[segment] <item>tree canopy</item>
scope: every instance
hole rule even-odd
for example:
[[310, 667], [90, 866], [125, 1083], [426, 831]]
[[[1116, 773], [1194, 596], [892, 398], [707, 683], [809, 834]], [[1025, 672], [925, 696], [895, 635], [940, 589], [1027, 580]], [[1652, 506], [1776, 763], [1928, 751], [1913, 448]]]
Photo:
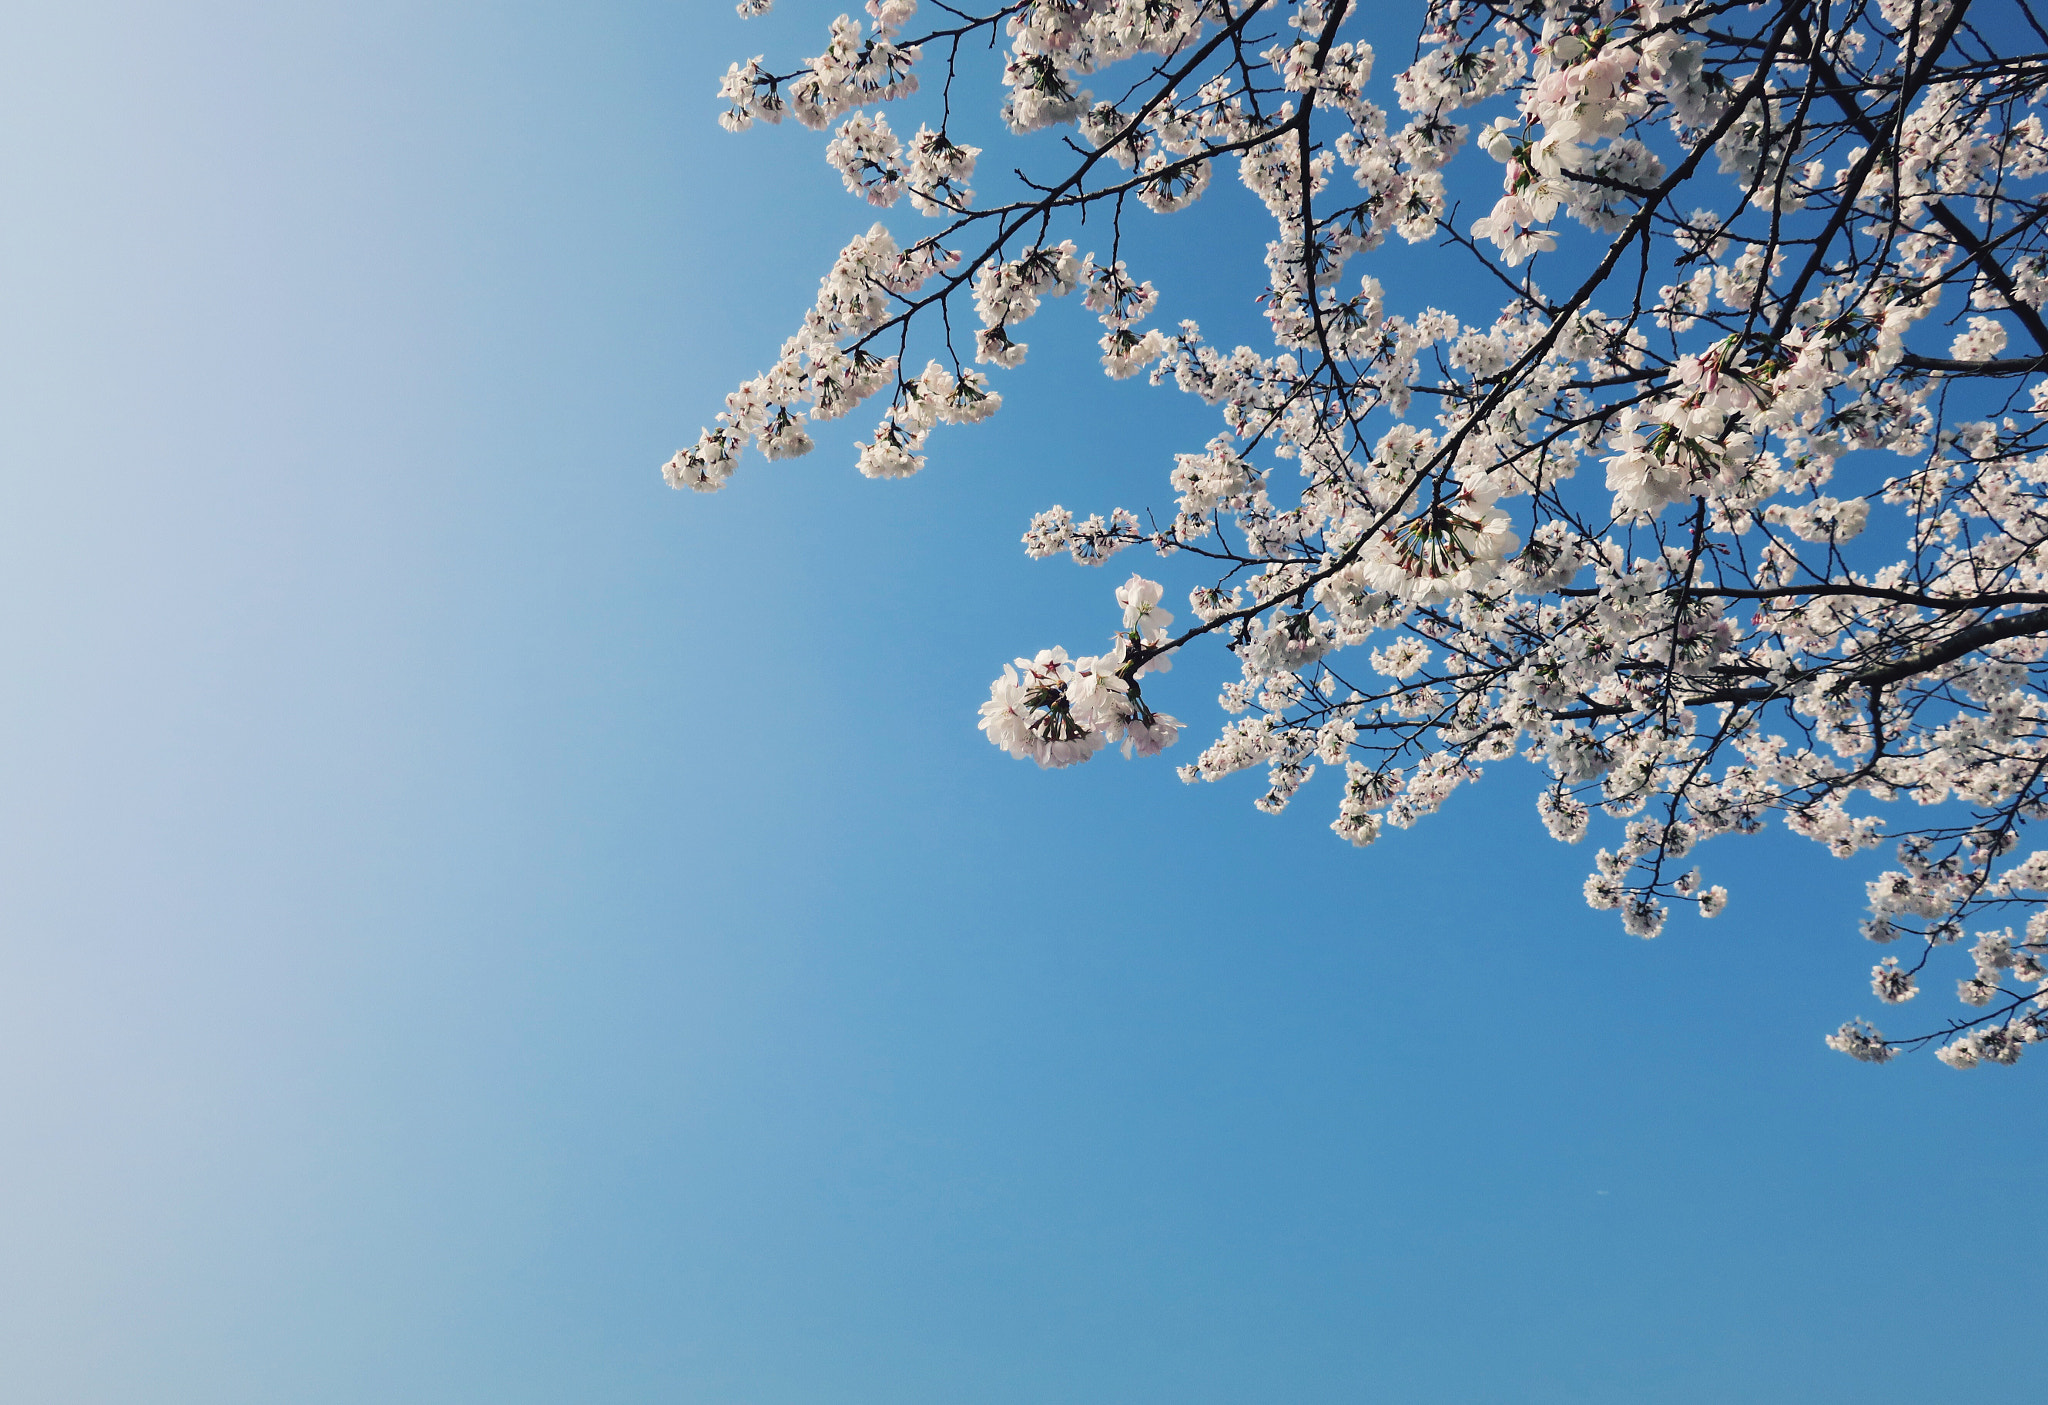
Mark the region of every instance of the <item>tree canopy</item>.
[[[846, 244], [783, 350], [664, 471], [675, 487], [721, 488], [749, 445], [772, 460], [810, 451], [810, 423], [880, 407], [857, 467], [874, 478], [917, 473], [937, 426], [985, 421], [1002, 406], [994, 375], [1025, 362], [1024, 326], [1046, 299], [1075, 294], [1100, 321], [1103, 371], [1193, 393], [1221, 413], [1215, 437], [1179, 448], [1157, 510], [1043, 511], [1023, 534], [1026, 551], [1095, 565], [1142, 546], [1187, 590], [1184, 613], [1143, 573], [1118, 586], [1108, 648], [1020, 657], [993, 683], [980, 725], [1010, 755], [1066, 767], [1113, 745], [1149, 757], [1176, 745], [1186, 725], [1148, 702], [1144, 685], [1194, 638], [1217, 635], [1235, 657], [1220, 734], [1179, 772], [1193, 782], [1264, 767], [1260, 809], [1282, 810], [1320, 769], [1337, 772], [1335, 833], [1359, 846], [1432, 813], [1486, 765], [1522, 756], [1544, 768], [1534, 807], [1554, 838], [1576, 845], [1607, 816], [1584, 896], [1640, 937], [1657, 936], [1674, 904], [1712, 917], [1728, 899], [1693, 863], [1701, 841], [1778, 822], [1841, 857], [1890, 844], [1898, 865], [1871, 882], [1863, 935], [1892, 949], [1871, 973], [1876, 998], [1898, 1006], [1946, 971], [1962, 1003], [1900, 1035], [1853, 1018], [1827, 1042], [1868, 1062], [1927, 1045], [1952, 1066], [2013, 1062], [2048, 1033], [2048, 856], [2023, 834], [2048, 804], [2048, 328], [2047, 31], [2025, 0], [1730, 3], [1432, 3], [1404, 66], [1386, 63], [1364, 38], [1374, 10], [1350, 0], [1025, 0], [986, 6], [868, 0], [866, 20], [840, 15], [813, 58], [734, 63], [721, 87], [728, 129], [790, 118], [829, 134], [825, 155], [855, 195], [925, 217], [923, 227], [877, 224]], [[1156, 323], [1157, 289], [1119, 256], [1124, 219], [1187, 210], [1219, 174], [1241, 180], [1272, 216], [1262, 283], [1242, 289], [1270, 323], [1270, 346], [1212, 346], [1195, 322]], [[1477, 323], [1380, 284], [1370, 254], [1392, 236], [1498, 291], [1498, 316]], [[1001, 112], [1024, 163], [993, 199], [972, 189], [984, 153], [950, 131], [990, 46], [1001, 51]], [[1455, 158], [1499, 173], [1490, 209], [1460, 208], [1445, 175]]]

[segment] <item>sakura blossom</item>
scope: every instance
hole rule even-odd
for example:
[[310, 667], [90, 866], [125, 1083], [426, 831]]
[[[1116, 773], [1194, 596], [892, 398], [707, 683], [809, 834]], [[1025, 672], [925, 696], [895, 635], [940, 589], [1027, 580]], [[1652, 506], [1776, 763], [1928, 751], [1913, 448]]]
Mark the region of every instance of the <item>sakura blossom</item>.
[[[1156, 563], [1103, 593], [1102, 641], [1015, 657], [992, 682], [979, 725], [996, 748], [1047, 769], [1174, 749], [1185, 726], [1147, 697], [1174, 658], [1222, 668], [1220, 731], [1178, 774], [1203, 784], [1264, 769], [1256, 807], [1278, 813], [1322, 783], [1336, 837], [1362, 847], [1435, 814], [1491, 766], [1532, 790], [1537, 821], [1563, 845], [1595, 841], [1584, 899], [1647, 940], [1680, 908], [1710, 919], [1738, 900], [1695, 865], [1705, 841], [1779, 825], [1841, 859], [1883, 850], [1893, 865], [1868, 884], [1860, 932], [1888, 952], [1843, 994], [1922, 1021], [1899, 1035], [1855, 1014], [1826, 1043], [1870, 1064], [1926, 1048], [1955, 1069], [2010, 1064], [2048, 1036], [2048, 852], [2028, 835], [2048, 805], [2048, 68], [2019, 0], [1901, 0], [1828, 10], [1791, 0], [1431, 0], [1410, 61], [1387, 63], [1369, 40], [1385, 18], [1356, 0], [1029, 0], [981, 7], [869, 0], [864, 17], [819, 15], [820, 52], [785, 65], [735, 61], [717, 92], [728, 130], [797, 118], [852, 196], [894, 219], [852, 234], [782, 349], [663, 470], [676, 488], [723, 490], [750, 449], [773, 461], [811, 453], [820, 425], [874, 402], [857, 470], [896, 479], [948, 461], [956, 428], [1002, 424], [1000, 378], [1028, 363], [1024, 324], [1066, 298], [1099, 321], [1102, 372], [1198, 397], [1220, 421], [1209, 442], [1163, 448], [1164, 493], [1147, 504], [1043, 509], [1022, 533], [1027, 554], [1097, 565], [1138, 546]], [[1243, 299], [1262, 314], [1269, 345], [1214, 345], [1126, 252], [1125, 220], [1202, 218], [1204, 191], [1234, 177], [1273, 221]], [[1491, 318], [1445, 311], [1375, 261], [1388, 239], [1431, 247], [1450, 277], [1497, 292]], [[970, 102], [1024, 140], [999, 160], [962, 135]]]

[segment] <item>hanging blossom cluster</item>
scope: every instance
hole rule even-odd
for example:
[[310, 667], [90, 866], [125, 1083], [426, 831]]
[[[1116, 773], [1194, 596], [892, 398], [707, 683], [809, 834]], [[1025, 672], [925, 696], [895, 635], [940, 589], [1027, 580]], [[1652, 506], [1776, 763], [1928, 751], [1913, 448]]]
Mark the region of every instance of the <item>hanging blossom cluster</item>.
[[1154, 756], [1177, 739], [1180, 723], [1171, 716], [1153, 711], [1145, 702], [1137, 679], [1172, 667], [1165, 653], [1173, 614], [1159, 607], [1164, 587], [1134, 574], [1115, 594], [1123, 610], [1123, 629], [1104, 655], [1070, 659], [1062, 646], [1042, 651], [1032, 659], [1018, 658], [991, 687], [991, 700], [982, 706], [981, 727], [993, 743], [1017, 758], [1031, 758], [1043, 767], [1060, 767], [1087, 760], [1105, 745], [1121, 741], [1125, 755]]
[[[1166, 500], [1150, 515], [1048, 508], [1024, 532], [1026, 552], [1098, 565], [1136, 545], [1193, 574], [1178, 632], [1161, 584], [1133, 574], [1106, 653], [1020, 657], [993, 683], [980, 727], [1007, 754], [1063, 768], [1113, 745], [1147, 757], [1176, 743], [1182, 723], [1152, 708], [1140, 684], [1205, 635], [1229, 651], [1220, 734], [1179, 770], [1189, 782], [1263, 771], [1258, 808], [1275, 813], [1328, 771], [1338, 836], [1360, 846], [1433, 813], [1492, 763], [1534, 763], [1536, 817], [1563, 844], [1599, 835], [1584, 896], [1640, 937], [1658, 936], [1675, 906], [1713, 917], [1730, 899], [1695, 863], [1704, 840], [1780, 824], [1843, 858], [1888, 845], [1897, 865], [1870, 882], [1863, 936], [1891, 949], [1870, 972], [1875, 1001], [1894, 1007], [1949, 979], [1958, 1002], [1903, 1037], [1851, 1019], [1828, 1044], [1872, 1063], [1924, 1046], [1955, 1067], [2012, 1062], [2048, 1036], [2048, 855], [2027, 833], [2048, 805], [2048, 299], [2048, 40], [2020, 0], [1882, 0], [1831, 9], [1796, 0], [1433, 0], [1413, 50], [1356, 0], [1029, 0], [972, 8], [870, 0], [864, 17], [832, 20], [824, 52], [789, 71], [735, 63], [720, 88], [729, 129], [794, 118], [829, 133], [825, 159], [861, 200], [931, 220], [921, 238], [876, 223], [841, 252], [800, 329], [665, 473], [676, 487], [720, 488], [748, 444], [771, 460], [811, 450], [810, 424], [878, 405], [857, 466], [873, 478], [917, 473], [934, 428], [987, 420], [1002, 404], [991, 378], [1026, 361], [1025, 323], [1069, 296], [1099, 320], [1104, 373], [1178, 387], [1220, 412], [1216, 437], [1171, 457]], [[1180, 213], [1232, 175], [1271, 216], [1262, 283], [1244, 290], [1271, 333], [1269, 347], [1211, 345], [1194, 321], [1160, 322], [1161, 292], [1122, 257], [1124, 219]], [[1040, 168], [984, 199], [954, 104], [975, 87]], [[1483, 316], [1382, 285], [1371, 256], [1390, 238], [1432, 248], [1452, 287], [1496, 290]], [[1369, 38], [1413, 54], [1391, 74]]]

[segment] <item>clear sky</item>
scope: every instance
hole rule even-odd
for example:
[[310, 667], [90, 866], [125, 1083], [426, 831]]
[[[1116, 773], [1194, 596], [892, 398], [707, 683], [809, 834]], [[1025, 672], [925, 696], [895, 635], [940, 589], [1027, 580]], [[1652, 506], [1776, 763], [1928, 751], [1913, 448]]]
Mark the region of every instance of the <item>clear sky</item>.
[[[839, 244], [867, 224], [802, 131], [719, 132], [712, 89], [731, 58], [807, 52], [835, 4], [742, 26], [724, 0], [581, 4], [75, 0], [9, 5], [0, 65], [0, 1366], [0, 1399], [32, 1405], [1127, 1405], [1912, 1402], [2039, 1392], [2039, 1365], [2013, 1336], [2047, 1237], [2027, 1197], [2047, 1146], [2042, 1071], [1854, 1065], [1820, 1038], [1868, 1005], [1859, 866], [1780, 836], [1705, 851], [1729, 912], [1639, 943], [1577, 896], [1588, 855], [1545, 839], [1516, 772], [1494, 773], [1433, 822], [1358, 853], [1332, 839], [1327, 784], [1276, 820], [1249, 808], [1257, 781], [1187, 789], [1166, 766], [1109, 759], [1050, 776], [1000, 756], [972, 726], [989, 679], [1010, 655], [1107, 632], [1114, 575], [1025, 560], [1015, 538], [1036, 509], [1159, 505], [1170, 454], [1215, 432], [1198, 404], [1053, 364], [1092, 339], [1078, 307], [1048, 312], [993, 424], [940, 433], [927, 472], [902, 484], [859, 480], [842, 433], [796, 464], [750, 464], [718, 498], [670, 493], [657, 468], [781, 342]], [[1147, 236], [1174, 318], [1260, 249], [1223, 181], [1181, 226]], [[1212, 657], [1160, 681], [1195, 750], [1217, 723]], [[1432, 265], [1389, 253], [1382, 279], [1412, 297]]]

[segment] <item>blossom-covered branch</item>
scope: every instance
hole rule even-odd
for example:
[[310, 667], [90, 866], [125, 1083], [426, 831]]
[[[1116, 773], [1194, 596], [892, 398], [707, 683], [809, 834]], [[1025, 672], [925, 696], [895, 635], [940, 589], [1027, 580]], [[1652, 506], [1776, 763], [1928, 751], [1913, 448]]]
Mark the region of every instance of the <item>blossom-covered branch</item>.
[[[1191, 575], [1184, 627], [1143, 574], [1117, 588], [1121, 619], [1103, 653], [1044, 650], [1003, 670], [982, 713], [991, 742], [1047, 767], [1174, 746], [1185, 724], [1154, 707], [1144, 688], [1200, 635], [1220, 638], [1235, 658], [1221, 733], [1180, 774], [1196, 782], [1263, 767], [1262, 810], [1283, 810], [1321, 768], [1337, 771], [1335, 832], [1358, 845], [1431, 814], [1486, 766], [1521, 757], [1543, 768], [1535, 809], [1567, 844], [1612, 821], [1584, 893], [1638, 935], [1657, 936], [1675, 903], [1712, 917], [1728, 899], [1690, 863], [1701, 841], [1778, 822], [1843, 857], [1891, 843], [1898, 865], [1870, 884], [1866, 937], [1902, 946], [1871, 973], [1877, 999], [1902, 1005], [1957, 947], [1960, 1008], [1906, 1037], [1852, 1019], [1828, 1042], [1866, 1061], [1929, 1044], [1950, 1064], [2009, 1063], [2048, 1035], [2048, 855], [2023, 832], [2048, 803], [2048, 185], [2048, 33], [2024, 0], [1765, 0], [1764, 4], [1434, 0], [1408, 63], [1385, 78], [1352, 0], [1025, 0], [984, 8], [872, 0], [799, 67], [734, 64], [721, 87], [729, 129], [793, 117], [830, 134], [825, 155], [849, 191], [878, 208], [906, 204], [936, 231], [913, 239], [878, 223], [846, 245], [783, 351], [665, 471], [676, 487], [720, 488], [748, 445], [775, 459], [811, 450], [810, 423], [877, 406], [858, 468], [876, 478], [917, 473], [939, 426], [984, 422], [1002, 406], [993, 376], [1025, 362], [1024, 326], [1047, 300], [1074, 294], [1100, 320], [1102, 369], [1199, 396], [1222, 417], [1216, 437], [1173, 457], [1170, 514], [1040, 512], [1023, 535], [1027, 552], [1097, 564], [1140, 544]], [[1272, 345], [1216, 347], [1194, 322], [1158, 323], [1159, 290], [1121, 257], [1127, 211], [1184, 212], [1220, 172], [1233, 172], [1271, 217], [1263, 282], [1244, 292], [1264, 312]], [[1388, 237], [1430, 246], [1500, 299], [1489, 320], [1392, 297], [1369, 270]], [[986, 201], [973, 189], [983, 152], [955, 135], [955, 107], [979, 81], [1000, 84], [1002, 120], [1036, 162]], [[1453, 197], [1497, 179], [1475, 219]]]

